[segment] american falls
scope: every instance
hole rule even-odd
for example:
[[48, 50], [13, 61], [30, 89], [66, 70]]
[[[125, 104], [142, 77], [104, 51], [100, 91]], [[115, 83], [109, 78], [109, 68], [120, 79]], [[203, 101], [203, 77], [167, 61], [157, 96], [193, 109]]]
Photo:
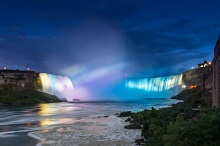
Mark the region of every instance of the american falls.
[[151, 91], [158, 92], [168, 90], [177, 86], [182, 86], [183, 84], [182, 78], [182, 74], [178, 75], [174, 75], [162, 77], [144, 78], [137, 78], [127, 79], [125, 83], [126, 85], [126, 87], [131, 88], [142, 89], [146, 91]]

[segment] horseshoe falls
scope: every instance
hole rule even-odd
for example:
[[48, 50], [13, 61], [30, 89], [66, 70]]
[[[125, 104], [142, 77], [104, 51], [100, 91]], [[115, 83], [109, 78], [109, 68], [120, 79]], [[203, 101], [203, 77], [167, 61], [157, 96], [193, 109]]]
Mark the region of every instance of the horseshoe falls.
[[71, 81], [68, 77], [64, 77], [64, 76], [50, 74], [44, 73], [40, 73], [39, 76], [39, 83], [42, 87], [42, 91], [50, 94], [55, 95], [61, 98], [66, 98], [67, 100], [71, 100], [71, 96], [73, 91], [73, 85]]
[[150, 92], [160, 92], [171, 89], [175, 87], [179, 87], [183, 85], [182, 76], [182, 74], [178, 75], [174, 75], [162, 77], [144, 78], [139, 78], [127, 79], [125, 84], [127, 88], [132, 88], [141, 89]]

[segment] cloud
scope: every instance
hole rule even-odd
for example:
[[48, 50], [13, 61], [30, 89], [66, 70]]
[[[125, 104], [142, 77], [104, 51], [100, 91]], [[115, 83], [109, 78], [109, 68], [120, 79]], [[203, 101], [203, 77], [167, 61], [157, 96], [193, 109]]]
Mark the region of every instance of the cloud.
[[[31, 0], [24, 0], [20, 1], [3, 1], [0, 5], [0, 19], [5, 21], [0, 21], [0, 52], [2, 56], [0, 66], [7, 66], [24, 68], [28, 66], [38, 71], [42, 71], [59, 74], [71, 74], [64, 71], [80, 66], [81, 70], [87, 71], [93, 68], [100, 68], [113, 64], [122, 63], [127, 65], [123, 68], [122, 72], [135, 76], [139, 73], [144, 73], [141, 75], [147, 75], [146, 71], [161, 69], [160, 75], [167, 74], [167, 71], [174, 73], [184, 71], [186, 68], [177, 71], [178, 65], [186, 63], [190, 66], [189, 61], [198, 58], [204, 59], [212, 54], [213, 49], [209, 46], [214, 46], [220, 31], [220, 22], [218, 18], [219, 14], [213, 10], [217, 5], [217, 1], [207, 3], [205, 2], [199, 4], [186, 1], [179, 3], [172, 1], [159, 1], [159, 5], [154, 2], [141, 0], [135, 1], [131, 0], [113, 1], [109, 0], [105, 1], [100, 0], [90, 1], [91, 0], [76, 1], [66, 0], [61, 2], [57, 0], [52, 1], [48, 0], [43, 1]], [[206, 7], [207, 13], [203, 12]], [[172, 2], [172, 7], [169, 3]]]

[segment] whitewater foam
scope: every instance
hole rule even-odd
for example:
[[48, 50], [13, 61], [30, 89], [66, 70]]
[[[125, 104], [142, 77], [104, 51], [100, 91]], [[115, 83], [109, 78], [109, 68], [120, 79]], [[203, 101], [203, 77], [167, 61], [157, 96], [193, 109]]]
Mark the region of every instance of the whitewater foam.
[[124, 126], [129, 123], [124, 122], [124, 119], [120, 118], [117, 117], [113, 115], [106, 117], [100, 117], [100, 115], [97, 115], [97, 117], [89, 117], [85, 119], [78, 120], [72, 124], [70, 125], [59, 127], [45, 131], [41, 131], [33, 132], [29, 133], [28, 135], [39, 140], [38, 146], [41, 146], [47, 144], [55, 146], [62, 146], [60, 145], [70, 146], [74, 145], [75, 146], [82, 146], [91, 145], [95, 146], [102, 145], [118, 145], [116, 144], [127, 146], [135, 145], [134, 141], [141, 136], [141, 130], [136, 130], [124, 129]]

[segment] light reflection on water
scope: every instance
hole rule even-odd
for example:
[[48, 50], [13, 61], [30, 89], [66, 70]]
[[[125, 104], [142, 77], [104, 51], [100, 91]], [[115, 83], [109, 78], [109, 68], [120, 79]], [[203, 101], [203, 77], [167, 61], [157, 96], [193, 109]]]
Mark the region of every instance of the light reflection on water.
[[[60, 107], [55, 106], [57, 105], [51, 104], [39, 104], [39, 111], [37, 113], [39, 116], [44, 117], [52, 116], [57, 114], [58, 115], [72, 111], [75, 111], [73, 110], [77, 108], [75, 107], [68, 107], [68, 106], [64, 108], [62, 106]], [[47, 126], [62, 124], [73, 122], [73, 119], [71, 118], [45, 118], [47, 119], [42, 119], [39, 121], [39, 125], [44, 127]]]
[[58, 119], [43, 119], [39, 121], [39, 125], [43, 127], [48, 126], [54, 125], [65, 124], [72, 122], [73, 122], [73, 119], [71, 118], [66, 118], [62, 119], [64, 118], [60, 118]]
[[79, 103], [57, 103], [43, 104], [39, 104], [35, 106], [4, 107], [0, 107], [0, 113], [1, 111], [0, 120], [0, 144], [5, 143], [5, 145], [25, 145], [29, 140], [31, 145], [35, 145], [36, 141], [27, 136], [27, 132], [39, 130], [46, 130], [55, 126], [70, 124], [74, 124], [77, 120], [91, 117], [95, 115], [106, 114], [104, 115], [114, 114], [121, 111], [137, 111], [152, 107], [152, 106], [156, 107], [160, 107], [169, 105], [178, 101], [168, 99], [146, 99], [142, 101], [108, 101], [89, 102]]

